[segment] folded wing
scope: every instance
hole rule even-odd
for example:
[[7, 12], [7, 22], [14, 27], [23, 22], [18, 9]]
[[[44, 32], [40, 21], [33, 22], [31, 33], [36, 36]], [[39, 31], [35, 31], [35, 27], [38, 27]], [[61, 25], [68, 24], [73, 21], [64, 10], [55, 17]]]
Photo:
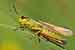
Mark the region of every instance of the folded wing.
[[51, 24], [41, 21], [39, 21], [44, 27], [49, 29], [49, 31], [59, 32], [61, 34], [65, 36], [72, 36], [73, 34], [72, 30], [62, 27]]

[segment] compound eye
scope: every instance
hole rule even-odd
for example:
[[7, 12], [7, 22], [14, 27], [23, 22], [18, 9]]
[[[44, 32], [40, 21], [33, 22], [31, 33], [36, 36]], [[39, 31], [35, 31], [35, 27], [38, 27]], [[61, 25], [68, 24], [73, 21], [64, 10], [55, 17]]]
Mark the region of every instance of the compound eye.
[[29, 17], [27, 16], [21, 16], [21, 19], [25, 19]]

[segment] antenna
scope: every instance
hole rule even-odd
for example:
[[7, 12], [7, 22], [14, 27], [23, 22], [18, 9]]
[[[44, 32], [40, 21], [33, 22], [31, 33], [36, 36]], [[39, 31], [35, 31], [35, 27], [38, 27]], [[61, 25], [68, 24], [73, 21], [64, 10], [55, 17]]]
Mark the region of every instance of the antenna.
[[11, 12], [10, 17], [15, 21], [16, 21], [16, 17], [18, 17], [19, 13], [17, 10], [16, 5], [16, 0], [12, 3], [11, 3], [9, 11]]

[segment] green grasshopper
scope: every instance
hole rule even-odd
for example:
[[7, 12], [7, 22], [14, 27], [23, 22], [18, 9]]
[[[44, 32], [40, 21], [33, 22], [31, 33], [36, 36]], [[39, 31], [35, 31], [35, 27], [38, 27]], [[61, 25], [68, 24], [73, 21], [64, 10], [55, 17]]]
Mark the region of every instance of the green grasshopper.
[[32, 19], [26, 16], [21, 16], [19, 20], [20, 28], [24, 30], [26, 26], [28, 28], [33, 32], [34, 32], [34, 34], [41, 38], [43, 38], [50, 42], [51, 42], [62, 48], [64, 48], [64, 46], [66, 43], [66, 41], [64, 37], [62, 36], [72, 36], [73, 33], [72, 32], [70, 29], [68, 29], [61, 27], [50, 24], [46, 23], [47, 22], [37, 21]]

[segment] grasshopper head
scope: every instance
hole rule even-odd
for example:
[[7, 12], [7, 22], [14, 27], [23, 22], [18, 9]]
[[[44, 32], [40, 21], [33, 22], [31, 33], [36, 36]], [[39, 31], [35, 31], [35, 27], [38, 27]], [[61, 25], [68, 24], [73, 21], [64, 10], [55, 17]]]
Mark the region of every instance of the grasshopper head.
[[21, 16], [21, 19], [27, 19], [29, 17], [27, 16]]
[[28, 16], [21, 16], [19, 19], [20, 24], [25, 25], [23, 24], [28, 24], [26, 23], [30, 21], [27, 20], [29, 20]]

